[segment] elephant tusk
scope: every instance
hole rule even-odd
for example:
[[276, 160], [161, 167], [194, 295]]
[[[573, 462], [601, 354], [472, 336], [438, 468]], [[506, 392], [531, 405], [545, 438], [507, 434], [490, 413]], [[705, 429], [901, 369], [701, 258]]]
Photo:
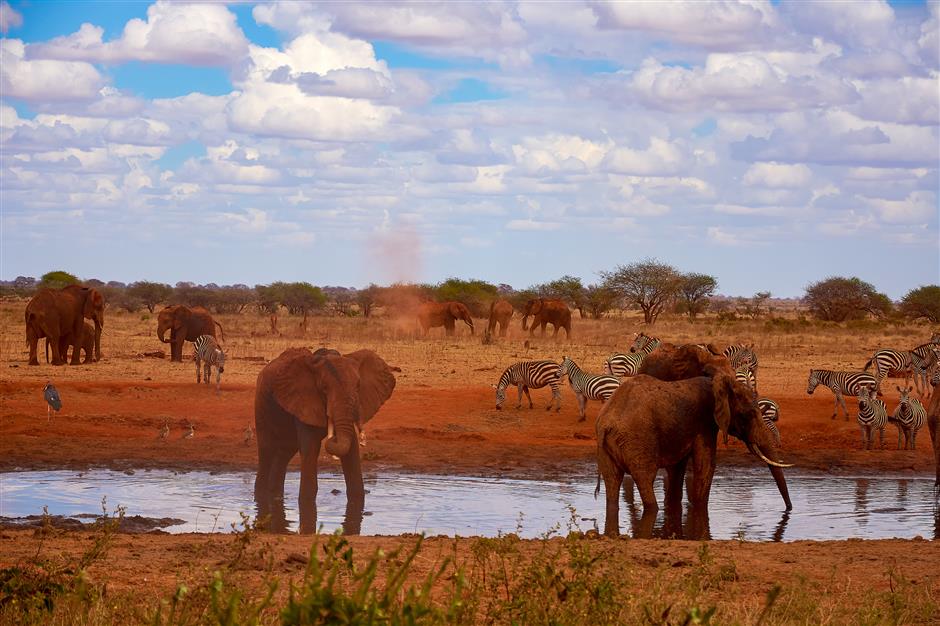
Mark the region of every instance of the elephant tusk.
[[773, 461], [766, 457], [762, 452], [758, 445], [749, 443], [748, 447], [752, 453], [753, 453], [766, 463], [771, 466], [783, 468], [788, 468], [794, 466], [794, 464], [786, 464]]

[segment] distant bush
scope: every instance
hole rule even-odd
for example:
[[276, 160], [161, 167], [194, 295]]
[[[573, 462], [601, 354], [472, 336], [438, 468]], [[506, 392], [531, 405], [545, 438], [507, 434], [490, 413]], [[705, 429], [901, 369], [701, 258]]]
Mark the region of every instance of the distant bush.
[[909, 291], [903, 298], [900, 304], [900, 312], [910, 320], [924, 319], [931, 323], [940, 323], [940, 285], [927, 285]]
[[76, 284], [80, 283], [79, 279], [75, 276], [67, 272], [60, 270], [48, 272], [40, 277], [39, 288], [60, 289], [68, 285]]
[[465, 304], [474, 317], [485, 317], [488, 313], [490, 303], [498, 297], [498, 290], [496, 286], [481, 280], [465, 280], [454, 278], [450, 278], [434, 286], [433, 291], [434, 298], [438, 301], [456, 301]]

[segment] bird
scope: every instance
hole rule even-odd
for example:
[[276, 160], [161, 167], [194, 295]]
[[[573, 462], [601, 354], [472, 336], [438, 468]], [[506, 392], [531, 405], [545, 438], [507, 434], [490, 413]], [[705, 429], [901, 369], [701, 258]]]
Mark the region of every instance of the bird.
[[189, 428], [188, 432], [184, 434], [183, 438], [187, 439], [192, 438], [194, 437], [195, 433], [194, 425], [191, 423], [189, 423]]
[[249, 423], [244, 430], [244, 443], [247, 444], [251, 441], [254, 435], [253, 429]]
[[51, 420], [51, 415], [52, 411], [59, 412], [62, 406], [61, 399], [57, 391], [50, 381], [46, 381], [48, 383], [44, 386], [43, 391], [44, 397], [47, 404], [47, 421]]
[[165, 421], [163, 425], [160, 430], [159, 438], [163, 440], [167, 439], [170, 429], [168, 422]]

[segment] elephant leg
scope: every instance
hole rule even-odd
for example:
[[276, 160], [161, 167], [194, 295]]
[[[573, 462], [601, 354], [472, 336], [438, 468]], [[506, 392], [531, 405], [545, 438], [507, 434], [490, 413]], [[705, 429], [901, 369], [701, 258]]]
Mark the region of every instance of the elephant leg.
[[543, 337], [545, 336], [547, 323], [547, 322], [542, 321], [544, 322], [541, 322], [540, 327], [541, 331], [540, 336]]
[[665, 505], [667, 512], [672, 511], [679, 510], [681, 520], [681, 512], [682, 492], [688, 460], [688, 456], [674, 465], [667, 468], [667, 473], [665, 489]]
[[505, 337], [508, 329], [508, 323], [504, 324], [505, 323], [500, 323], [499, 326], [499, 337]]
[[298, 503], [300, 518], [299, 533], [304, 534], [309, 534], [316, 531], [317, 514], [316, 501], [318, 490], [318, 479], [317, 474], [319, 453], [322, 440], [325, 435], [325, 429], [307, 425], [298, 421], [296, 425], [298, 441], [301, 454], [301, 479]]
[[605, 536], [616, 536], [620, 534], [619, 519], [619, 495], [624, 476], [624, 472], [613, 460], [603, 448], [598, 448], [598, 470], [604, 480], [606, 509], [605, 516]]
[[692, 453], [692, 471], [691, 482], [687, 482], [688, 500], [692, 506], [707, 509], [709, 496], [716, 463], [716, 445], [710, 445], [701, 438], [693, 442]]
[[586, 421], [586, 411], [587, 397], [583, 394], [578, 393], [577, 397], [579, 409], [579, 422]]
[[296, 453], [297, 449], [280, 448], [268, 449], [259, 447], [259, 464], [255, 484], [255, 499], [258, 510], [258, 516], [264, 527], [273, 532], [284, 532], [287, 528], [286, 516], [284, 508], [284, 486], [288, 464]]
[[631, 467], [630, 469], [642, 502], [644, 511], [644, 517], [651, 512], [655, 519], [655, 514], [659, 507], [655, 497], [654, 483], [656, 476], [656, 468], [635, 468]]
[[523, 385], [522, 387], [521, 387], [524, 392], [529, 405], [529, 407], [531, 410], [534, 406], [530, 393], [528, 386]]
[[344, 534], [355, 535], [360, 534], [364, 508], [364, 500], [365, 492], [358, 446], [353, 445], [347, 455], [341, 457], [341, 461], [346, 488], [347, 503], [343, 525]]
[[626, 474], [623, 481], [623, 496], [625, 501], [632, 505], [635, 503], [635, 484], [632, 475]]
[[52, 365], [65, 365], [65, 359], [60, 348], [60, 343], [59, 338], [53, 337], [47, 337], [47, 341], [51, 340], [52, 344]]

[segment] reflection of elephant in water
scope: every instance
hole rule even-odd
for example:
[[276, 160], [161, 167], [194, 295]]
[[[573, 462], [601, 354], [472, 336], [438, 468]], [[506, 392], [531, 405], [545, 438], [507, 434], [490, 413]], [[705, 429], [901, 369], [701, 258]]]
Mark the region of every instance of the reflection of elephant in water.
[[[45, 337], [52, 345], [52, 365], [62, 365], [65, 359], [59, 350], [64, 337], [71, 337], [70, 342], [82, 345], [85, 327], [84, 318], [94, 321], [94, 350], [96, 359], [101, 360], [100, 345], [100, 336], [103, 325], [104, 299], [96, 289], [74, 285], [70, 285], [58, 290], [42, 289], [29, 301], [25, 312], [26, 336], [29, 347], [29, 365], [39, 365], [37, 350], [38, 339]], [[72, 365], [79, 364], [79, 351], [75, 350], [71, 360]]]
[[[619, 534], [619, 509], [618, 496], [625, 472], [631, 474], [643, 501], [644, 515], [651, 525], [658, 507], [652, 488], [658, 467], [666, 467], [666, 502], [667, 516], [681, 510], [682, 486], [687, 466], [690, 460], [692, 473], [687, 486], [690, 511], [705, 517], [715, 465], [718, 433], [730, 434], [744, 442], [752, 453], [767, 462], [787, 509], [792, 508], [781, 464], [777, 459], [777, 448], [771, 433], [764, 424], [753, 393], [746, 385], [736, 382], [727, 360], [719, 357], [716, 363], [705, 366], [699, 376], [669, 382], [641, 374], [622, 384], [603, 408], [596, 422], [599, 479], [603, 477], [606, 494], [605, 534]], [[667, 354], [676, 348], [666, 345]], [[716, 359], [706, 355], [703, 360]]]
[[430, 328], [444, 326], [447, 337], [455, 334], [455, 320], [462, 320], [470, 329], [474, 335], [474, 326], [469, 310], [464, 304], [454, 301], [440, 303], [436, 302], [426, 302], [421, 304], [418, 309], [417, 318], [426, 336]]
[[259, 462], [255, 485], [255, 497], [260, 518], [269, 517], [272, 530], [284, 529], [285, 524], [283, 506], [285, 473], [289, 462], [299, 450], [301, 457], [301, 478], [299, 504], [301, 534], [316, 531], [317, 463], [321, 442], [327, 434], [328, 420], [335, 429], [335, 437], [326, 441], [326, 452], [340, 457], [347, 489], [347, 534], [358, 534], [364, 503], [364, 490], [356, 429], [372, 418], [393, 391], [396, 381], [386, 363], [371, 350], [361, 350], [345, 355], [332, 350], [320, 349], [313, 353], [303, 347], [285, 350], [260, 372], [257, 381], [255, 401], [255, 421]]
[[499, 326], [499, 337], [505, 337], [508, 329], [510, 320], [514, 314], [514, 310], [511, 304], [505, 299], [501, 299], [491, 303], [487, 331], [491, 335], [496, 329], [497, 323]]
[[[74, 344], [70, 335], [66, 335], [60, 339], [59, 348], [60, 357], [65, 360], [67, 356], [69, 346], [73, 346], [74, 354], [80, 351], [84, 351], [84, 357], [82, 364], [97, 361], [94, 357], [95, 334], [95, 330], [91, 323], [84, 322], [84, 330], [80, 346]], [[49, 339], [46, 338], [45, 346], [46, 358], [47, 364], [49, 361]]]
[[[188, 341], [192, 342], [202, 335], [210, 335], [215, 338], [225, 339], [221, 325], [215, 321], [209, 312], [200, 306], [191, 308], [181, 305], [174, 305], [163, 308], [158, 315], [158, 323], [157, 334], [160, 341], [171, 344], [171, 361], [182, 362], [183, 342]], [[170, 330], [170, 340], [165, 339], [166, 330]], [[216, 325], [219, 330], [219, 336], [216, 335]]]
[[571, 313], [567, 305], [563, 300], [555, 299], [536, 298], [528, 301], [523, 312], [522, 325], [523, 330], [527, 330], [527, 317], [533, 315], [530, 336], [534, 335], [536, 327], [541, 327], [541, 336], [545, 336], [546, 325], [550, 323], [554, 325], [553, 337], [557, 337], [559, 329], [564, 328], [566, 332], [566, 337], [570, 340], [571, 326]]

